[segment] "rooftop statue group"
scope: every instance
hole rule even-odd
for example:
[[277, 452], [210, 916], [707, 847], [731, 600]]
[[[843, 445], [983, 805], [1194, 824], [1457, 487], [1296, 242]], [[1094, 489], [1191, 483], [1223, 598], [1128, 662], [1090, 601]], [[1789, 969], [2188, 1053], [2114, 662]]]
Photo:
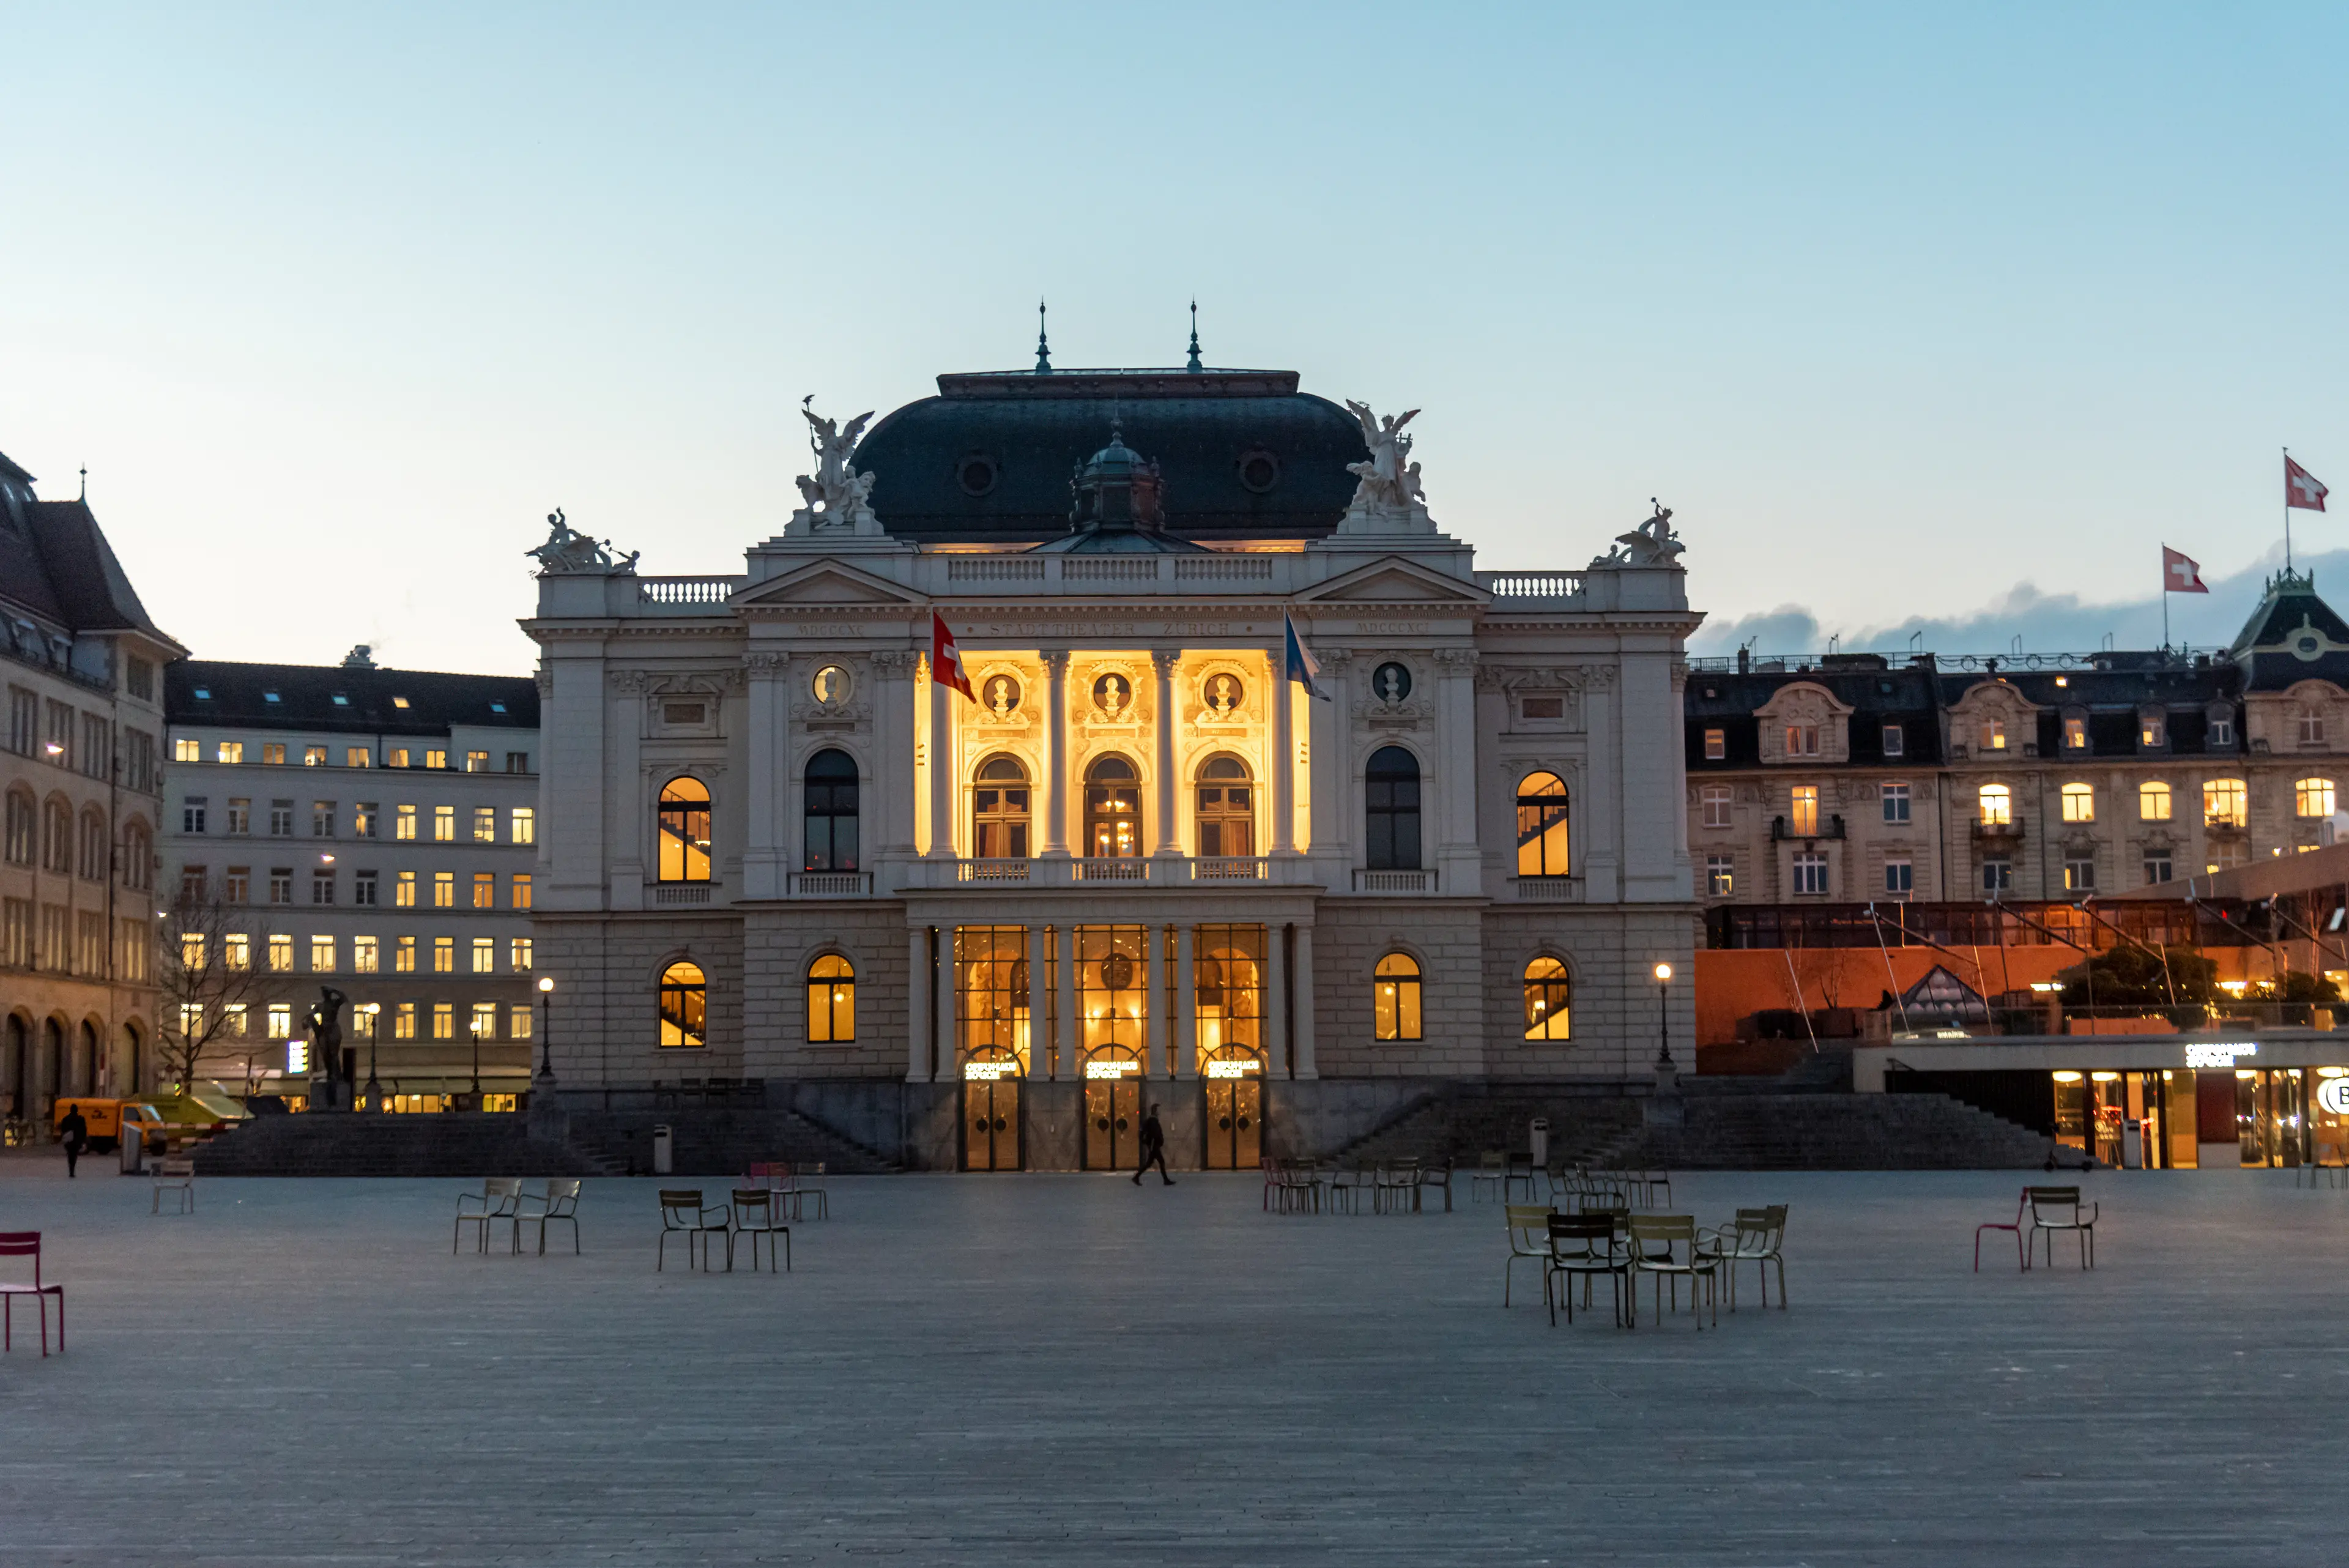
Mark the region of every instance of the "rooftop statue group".
[[543, 545], [524, 553], [541, 562], [540, 576], [575, 575], [633, 576], [641, 552], [631, 552], [620, 558], [613, 556], [610, 540], [598, 541], [568, 526], [564, 511], [559, 507], [549, 514], [550, 535]]
[[1669, 526], [1673, 512], [1651, 497], [1652, 516], [1624, 535], [1619, 535], [1608, 555], [1594, 559], [1592, 566], [1675, 566], [1684, 546]]
[[1358, 488], [1348, 507], [1349, 519], [1383, 523], [1390, 526], [1429, 526], [1419, 462], [1407, 461], [1413, 439], [1402, 431], [1421, 410], [1414, 409], [1398, 416], [1377, 417], [1369, 406], [1348, 399], [1346, 406], [1359, 422], [1370, 457], [1347, 465], [1347, 471], [1358, 476]]
[[864, 430], [873, 416], [871, 410], [850, 421], [843, 431], [836, 421], [812, 411], [812, 394], [803, 400], [802, 412], [809, 426], [811, 445], [815, 460], [815, 473], [795, 478], [803, 504], [794, 511], [785, 531], [788, 537], [812, 533], [881, 534], [879, 520], [868, 503], [876, 477], [872, 472], [856, 472], [852, 460]]

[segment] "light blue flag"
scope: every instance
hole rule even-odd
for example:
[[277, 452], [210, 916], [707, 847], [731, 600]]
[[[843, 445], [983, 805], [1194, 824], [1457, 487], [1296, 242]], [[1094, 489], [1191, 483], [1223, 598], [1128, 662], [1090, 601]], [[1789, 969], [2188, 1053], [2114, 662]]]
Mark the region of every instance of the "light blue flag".
[[1315, 679], [1320, 671], [1320, 666], [1302, 639], [1292, 618], [1285, 617], [1286, 648], [1286, 665], [1285, 679], [1303, 685], [1311, 698], [1331, 700], [1316, 687]]

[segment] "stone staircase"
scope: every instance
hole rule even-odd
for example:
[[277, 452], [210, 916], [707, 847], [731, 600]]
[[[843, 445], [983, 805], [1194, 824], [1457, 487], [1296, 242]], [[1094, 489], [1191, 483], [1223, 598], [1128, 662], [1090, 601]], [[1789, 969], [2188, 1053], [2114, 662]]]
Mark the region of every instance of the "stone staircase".
[[1601, 1151], [1598, 1165], [1678, 1169], [1850, 1169], [2043, 1168], [2051, 1152], [2047, 1137], [1941, 1095], [1870, 1095], [1782, 1093], [1709, 1094], [1684, 1098], [1682, 1126], [1639, 1126]]
[[378, 1177], [585, 1176], [608, 1173], [575, 1149], [531, 1138], [526, 1118], [512, 1114], [359, 1115], [324, 1113], [256, 1116], [195, 1146], [191, 1153], [202, 1176], [357, 1176]]
[[1448, 1158], [1459, 1165], [1475, 1164], [1485, 1150], [1520, 1151], [1527, 1149], [1531, 1119], [1546, 1116], [1550, 1121], [1549, 1151], [1551, 1160], [1586, 1164], [1640, 1127], [1641, 1116], [1640, 1101], [1607, 1085], [1600, 1093], [1582, 1085], [1523, 1087], [1460, 1084], [1428, 1097], [1385, 1124], [1335, 1151], [1340, 1160], [1370, 1162], [1414, 1156], [1425, 1160]]
[[594, 1161], [605, 1174], [651, 1174], [653, 1168], [653, 1127], [658, 1123], [672, 1127], [672, 1172], [680, 1176], [740, 1176], [750, 1164], [781, 1160], [809, 1168], [822, 1163], [828, 1174], [882, 1174], [899, 1168], [883, 1154], [846, 1137], [796, 1112], [775, 1108], [698, 1108], [654, 1112], [568, 1111], [568, 1144], [580, 1156]]

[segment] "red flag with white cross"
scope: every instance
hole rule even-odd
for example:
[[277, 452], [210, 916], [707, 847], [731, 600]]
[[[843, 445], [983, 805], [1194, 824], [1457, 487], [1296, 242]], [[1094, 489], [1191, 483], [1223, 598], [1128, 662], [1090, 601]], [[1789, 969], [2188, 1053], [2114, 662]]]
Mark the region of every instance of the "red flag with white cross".
[[2173, 593], [2206, 593], [2209, 591], [2199, 576], [2199, 563], [2164, 545], [2162, 554], [2164, 592]]
[[934, 610], [933, 646], [931, 660], [932, 679], [938, 683], [958, 691], [967, 699], [975, 701], [975, 693], [963, 667], [962, 659], [953, 635], [940, 614]]
[[2285, 507], [2323, 512], [2326, 510], [2324, 503], [2329, 489], [2286, 454], [2284, 459], [2286, 488]]

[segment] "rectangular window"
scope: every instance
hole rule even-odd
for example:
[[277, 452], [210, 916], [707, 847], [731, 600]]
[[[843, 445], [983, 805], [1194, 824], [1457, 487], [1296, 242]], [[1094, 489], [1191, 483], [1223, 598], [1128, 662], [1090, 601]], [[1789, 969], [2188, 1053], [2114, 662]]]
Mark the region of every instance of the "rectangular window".
[[1705, 785], [1701, 787], [1700, 795], [1702, 826], [1709, 828], [1726, 827], [1732, 826], [1732, 787], [1725, 785]]
[[243, 743], [240, 742], [219, 742], [215, 749], [215, 758], [218, 763], [231, 764], [242, 764], [243, 758]]
[[494, 972], [495, 939], [487, 937], [471, 938], [471, 973], [481, 974]]
[[269, 903], [274, 906], [290, 906], [293, 902], [293, 872], [291, 867], [274, 867], [269, 873]]
[[432, 1014], [432, 1038], [439, 1040], [450, 1040], [455, 1038], [454, 1015], [454, 1003], [438, 1002], [433, 1004]]
[[2146, 885], [2150, 886], [2167, 883], [2174, 879], [2172, 857], [2168, 852], [2147, 853], [2143, 859], [2144, 879]]
[[412, 936], [402, 936], [395, 938], [394, 962], [394, 972], [408, 973], [416, 971], [417, 948], [417, 939]]
[[2323, 715], [2319, 711], [2302, 711], [2297, 716], [2297, 740], [2299, 744], [2305, 746], [2322, 746], [2325, 737]]
[[371, 764], [371, 750], [366, 747], [346, 747], [346, 766], [351, 768], [366, 768]]
[[190, 796], [183, 800], [181, 830], [183, 834], [203, 834], [206, 830], [207, 797]]
[[270, 971], [279, 972], [291, 972], [294, 968], [294, 943], [291, 934], [279, 933], [269, 935], [267, 939]]
[[223, 938], [224, 961], [228, 969], [240, 971], [249, 969], [251, 961], [251, 939], [247, 933], [228, 933]]
[[332, 837], [336, 836], [336, 820], [338, 804], [333, 801], [314, 801], [313, 807], [313, 836]]
[[455, 973], [454, 950], [454, 938], [437, 937], [433, 939], [433, 973]]
[[378, 903], [378, 873], [373, 870], [359, 870], [354, 874], [354, 906], [373, 907]]
[[378, 971], [378, 940], [372, 936], [355, 936], [352, 940], [352, 969], [354, 973], [371, 974]]
[[404, 841], [416, 839], [418, 832], [418, 810], [414, 805], [397, 805], [395, 808], [395, 839]]
[[185, 904], [199, 904], [204, 901], [207, 894], [208, 871], [206, 867], [199, 866], [183, 866], [181, 877], [180, 900]]
[[2059, 794], [2062, 820], [2068, 823], [2092, 823], [2095, 818], [2095, 803], [2093, 787], [2084, 783], [2074, 782], [2061, 784]]
[[231, 1037], [243, 1038], [247, 1034], [249, 1024], [249, 1007], [243, 1003], [223, 1004], [223, 1033]]
[[471, 1035], [481, 1040], [492, 1040], [496, 1039], [498, 1004], [485, 1002], [472, 1003], [469, 1026]]
[[1992, 895], [2007, 891], [2011, 886], [2011, 863], [2005, 858], [1983, 859], [1981, 868], [1982, 888], [1984, 893]]
[[424, 766], [430, 769], [447, 769], [449, 765], [448, 759], [449, 753], [444, 749], [427, 749], [424, 753]]
[[263, 761], [265, 765], [284, 765], [286, 760], [286, 748], [283, 742], [264, 742], [263, 747]]
[[533, 1012], [530, 1004], [512, 1004], [509, 1011], [509, 1039], [519, 1041], [531, 1039], [533, 1035]]
[[511, 908], [517, 909], [528, 909], [533, 908], [533, 877], [527, 874], [515, 874], [511, 880], [512, 898]]
[[230, 867], [225, 874], [223, 900], [234, 906], [250, 902], [251, 868], [244, 867]]
[[434, 874], [433, 897], [433, 907], [440, 909], [454, 909], [454, 874], [450, 872], [438, 872]]
[[387, 752], [386, 766], [404, 769], [412, 766], [410, 751], [406, 748], [394, 748]]
[[1792, 788], [1790, 794], [1790, 831], [1795, 837], [1816, 837], [1819, 830], [1819, 794], [1817, 786], [1797, 785]]
[[1882, 756], [1890, 759], [1897, 759], [1905, 756], [1905, 737], [1903, 727], [1898, 723], [1888, 723], [1881, 726]]
[[451, 805], [436, 805], [434, 809], [433, 839], [437, 842], [453, 842], [455, 838], [455, 808]]
[[2328, 818], [2334, 815], [2336, 794], [2334, 781], [2329, 778], [2312, 777], [2297, 780], [2294, 788], [2296, 815], [2302, 818]]
[[1992, 719], [1984, 722], [1982, 730], [1982, 745], [1985, 751], [2002, 751], [2006, 749], [2007, 740], [2003, 720]]
[[1887, 859], [1884, 865], [1884, 890], [1889, 897], [1904, 899], [1913, 893], [1913, 865], [1909, 859]]
[[292, 1037], [292, 1008], [290, 1003], [273, 1003], [268, 1006], [267, 1018], [267, 1037], [274, 1040], [286, 1040]]
[[2063, 720], [2063, 745], [2066, 750], [2084, 751], [2088, 747], [2088, 736], [2086, 720], [2083, 717], [2067, 717]]
[[353, 823], [355, 837], [372, 839], [378, 835], [376, 824], [378, 809], [377, 803], [361, 802], [355, 804]]
[[177, 738], [173, 743], [174, 749], [173, 761], [183, 763], [202, 762], [202, 744], [200, 741], [191, 738]]
[[335, 903], [336, 873], [331, 870], [315, 870], [312, 875], [312, 902], [314, 906], [331, 906]]
[[417, 1004], [411, 1002], [396, 1003], [394, 1018], [394, 1039], [411, 1040], [417, 1037]]
[[517, 937], [510, 940], [511, 966], [515, 972], [527, 972], [533, 969], [533, 938]]
[[1826, 856], [1818, 852], [1803, 852], [1795, 856], [1793, 860], [1794, 893], [1799, 895], [1822, 895], [1827, 892], [1828, 871]]
[[512, 774], [527, 774], [530, 770], [528, 753], [522, 752], [510, 752], [505, 754], [507, 773]]
[[1703, 733], [1703, 754], [1706, 760], [1725, 760], [1725, 730], [1718, 728], [1707, 728]]
[[471, 836], [473, 842], [496, 842], [496, 812], [494, 807], [481, 806], [473, 809], [471, 816]]
[[1911, 822], [1911, 785], [1906, 783], [1887, 783], [1880, 786], [1882, 819], [1886, 824], [1903, 825]]
[[244, 836], [250, 833], [251, 802], [250, 797], [232, 797], [228, 799], [225, 829], [231, 836]]
[[417, 874], [412, 871], [396, 872], [395, 891], [395, 908], [414, 908], [417, 901]]
[[304, 766], [322, 766], [327, 764], [327, 747], [321, 745], [305, 746], [304, 754]]
[[1788, 756], [1816, 756], [1819, 753], [1819, 728], [1815, 725], [1790, 725], [1785, 728], [1785, 752]]
[[2231, 716], [2219, 716], [2209, 719], [2207, 740], [2212, 748], [2231, 748], [2234, 744], [2234, 728]]
[[2087, 858], [2066, 858], [2064, 869], [2064, 888], [2068, 892], [2093, 891], [2096, 885], [2095, 861]]
[[1734, 884], [1733, 857], [1725, 855], [1708, 856], [1706, 862], [1707, 895], [1713, 897], [1728, 897], [1733, 895]]
[[310, 939], [310, 968], [313, 972], [333, 972], [336, 968], [336, 938], [331, 935], [313, 935]]
[[2171, 820], [2173, 805], [2171, 788], [2166, 782], [2148, 781], [2140, 784], [2138, 792], [2141, 820], [2150, 822]]
[[2248, 824], [2247, 789], [2244, 781], [2237, 779], [2207, 780], [2204, 788], [2206, 826], [2241, 828]]
[[471, 773], [488, 772], [490, 753], [483, 751], [467, 751], [465, 754], [464, 771]]
[[288, 798], [272, 801], [268, 830], [271, 836], [292, 836], [294, 830], [294, 802]]
[[2147, 749], [2160, 749], [2166, 744], [2166, 716], [2158, 712], [2140, 716], [2140, 746]]
[[471, 888], [471, 909], [487, 909], [495, 908], [495, 890], [496, 877], [494, 873], [481, 872], [473, 874]]
[[516, 845], [534, 845], [535, 814], [533, 807], [516, 807], [510, 812], [511, 841]]

